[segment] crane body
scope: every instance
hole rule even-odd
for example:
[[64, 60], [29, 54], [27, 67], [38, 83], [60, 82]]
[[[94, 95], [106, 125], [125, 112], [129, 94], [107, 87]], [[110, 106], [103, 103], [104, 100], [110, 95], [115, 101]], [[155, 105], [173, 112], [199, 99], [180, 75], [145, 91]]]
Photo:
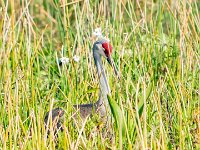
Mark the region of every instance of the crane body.
[[[99, 85], [100, 87], [99, 92], [99, 96], [98, 100], [94, 103], [87, 104], [73, 105], [73, 107], [77, 113], [73, 116], [76, 120], [78, 116], [79, 115], [82, 120], [85, 120], [87, 117], [97, 113], [99, 114], [101, 118], [103, 118], [107, 115], [111, 115], [109, 114], [110, 110], [107, 95], [110, 94], [110, 87], [106, 77], [105, 71], [103, 67], [102, 61], [102, 57], [106, 58], [107, 62], [111, 65], [117, 77], [119, 78], [119, 76], [114, 63], [111, 58], [112, 48], [112, 47], [107, 39], [101, 38], [100, 39], [96, 41], [93, 45], [93, 54], [95, 65], [96, 67], [99, 80]], [[50, 114], [51, 112], [52, 122], [55, 126], [55, 128], [59, 128], [58, 127], [62, 129], [60, 119], [64, 115], [64, 111], [60, 108], [55, 108], [46, 114], [45, 119], [45, 125], [47, 126]]]

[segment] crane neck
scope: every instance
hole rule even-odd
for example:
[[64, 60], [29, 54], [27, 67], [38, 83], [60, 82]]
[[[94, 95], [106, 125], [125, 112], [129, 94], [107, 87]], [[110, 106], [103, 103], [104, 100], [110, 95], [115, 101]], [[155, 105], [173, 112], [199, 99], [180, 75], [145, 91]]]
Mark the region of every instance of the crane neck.
[[99, 79], [100, 85], [100, 95], [99, 100], [100, 102], [102, 98], [103, 99], [106, 106], [110, 105], [108, 103], [107, 95], [110, 93], [110, 88], [106, 77], [104, 68], [103, 67], [101, 57], [99, 53], [97, 52], [93, 52], [95, 64], [96, 66]]

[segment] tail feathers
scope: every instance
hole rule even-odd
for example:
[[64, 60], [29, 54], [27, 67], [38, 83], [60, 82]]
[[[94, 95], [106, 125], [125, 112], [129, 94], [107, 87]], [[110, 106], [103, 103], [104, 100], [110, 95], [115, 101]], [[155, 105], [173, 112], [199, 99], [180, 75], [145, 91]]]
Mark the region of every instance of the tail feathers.
[[44, 120], [45, 124], [45, 129], [48, 130], [47, 133], [48, 136], [50, 133], [50, 123], [52, 120], [52, 124], [54, 135], [55, 137], [58, 133], [58, 131], [63, 131], [62, 122], [61, 124], [61, 119], [64, 114], [64, 110], [60, 108], [56, 108], [52, 110], [51, 110], [48, 112], [47, 112]]

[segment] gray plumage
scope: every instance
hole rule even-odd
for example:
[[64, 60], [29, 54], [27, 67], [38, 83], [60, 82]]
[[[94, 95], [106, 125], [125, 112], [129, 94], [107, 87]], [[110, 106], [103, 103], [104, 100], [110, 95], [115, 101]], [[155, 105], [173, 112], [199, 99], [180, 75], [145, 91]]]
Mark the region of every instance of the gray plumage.
[[[106, 56], [104, 50], [105, 50], [102, 46], [103, 43], [108, 43], [108, 41], [102, 38], [102, 39], [96, 41], [93, 45], [93, 54], [94, 60], [97, 70], [100, 86], [99, 98], [98, 99], [95, 103], [88, 104], [74, 105], [73, 107], [75, 110], [75, 112], [79, 112], [78, 113], [74, 115], [74, 119], [75, 119], [79, 118], [77, 116], [79, 115], [83, 121], [86, 117], [87, 117], [97, 113], [99, 114], [101, 118], [105, 117], [108, 112], [110, 111], [107, 96], [110, 92], [110, 88], [104, 71], [101, 58], [103, 57], [106, 58], [109, 63], [113, 68], [116, 74], [117, 74], [117, 72], [114, 64], [111, 59], [111, 58]], [[57, 125], [54, 127], [62, 129], [60, 126], [61, 126], [60, 117], [61, 119], [64, 114], [64, 110], [63, 110], [60, 108], [56, 108], [52, 110], [51, 109], [52, 117], [52, 123], [57, 117]], [[49, 111], [46, 115], [45, 120], [45, 125], [47, 125], [48, 120], [50, 112]], [[63, 113], [58, 113], [61, 111]]]

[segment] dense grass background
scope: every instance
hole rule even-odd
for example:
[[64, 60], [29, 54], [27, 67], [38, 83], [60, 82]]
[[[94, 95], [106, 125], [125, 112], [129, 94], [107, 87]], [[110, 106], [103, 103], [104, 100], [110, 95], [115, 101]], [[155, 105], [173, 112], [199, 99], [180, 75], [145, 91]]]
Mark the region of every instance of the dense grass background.
[[[21, 0], [17, 1], [11, 0], [1, 0], [0, 5], [0, 129], [0, 149], [54, 149], [56, 145], [53, 141], [52, 135], [47, 140], [43, 121], [45, 113], [51, 108], [58, 106], [65, 109], [65, 132], [59, 134], [59, 142], [56, 148], [65, 149], [118, 149], [122, 140], [123, 149], [200, 149], [200, 68], [200, 2], [196, 0], [119, 0], [92, 0], [78, 0], [74, 1], [64, 0]], [[109, 37], [114, 48], [113, 57], [121, 76], [121, 80], [117, 81], [110, 67], [105, 63], [112, 93], [111, 98], [116, 101], [122, 111], [121, 115], [124, 119], [126, 130], [126, 135], [123, 139], [119, 138], [118, 129], [113, 126], [113, 140], [102, 137], [101, 129], [97, 129], [98, 120], [93, 118], [79, 128], [69, 123], [70, 109], [73, 104], [94, 102], [98, 97], [98, 81], [92, 55], [92, 45], [94, 41], [91, 34], [96, 27], [101, 27], [105, 36]], [[59, 69], [56, 59], [63, 56], [70, 57], [70, 63]], [[74, 55], [80, 56], [80, 60], [77, 64], [72, 59]], [[81, 127], [85, 127], [81, 135]]]

